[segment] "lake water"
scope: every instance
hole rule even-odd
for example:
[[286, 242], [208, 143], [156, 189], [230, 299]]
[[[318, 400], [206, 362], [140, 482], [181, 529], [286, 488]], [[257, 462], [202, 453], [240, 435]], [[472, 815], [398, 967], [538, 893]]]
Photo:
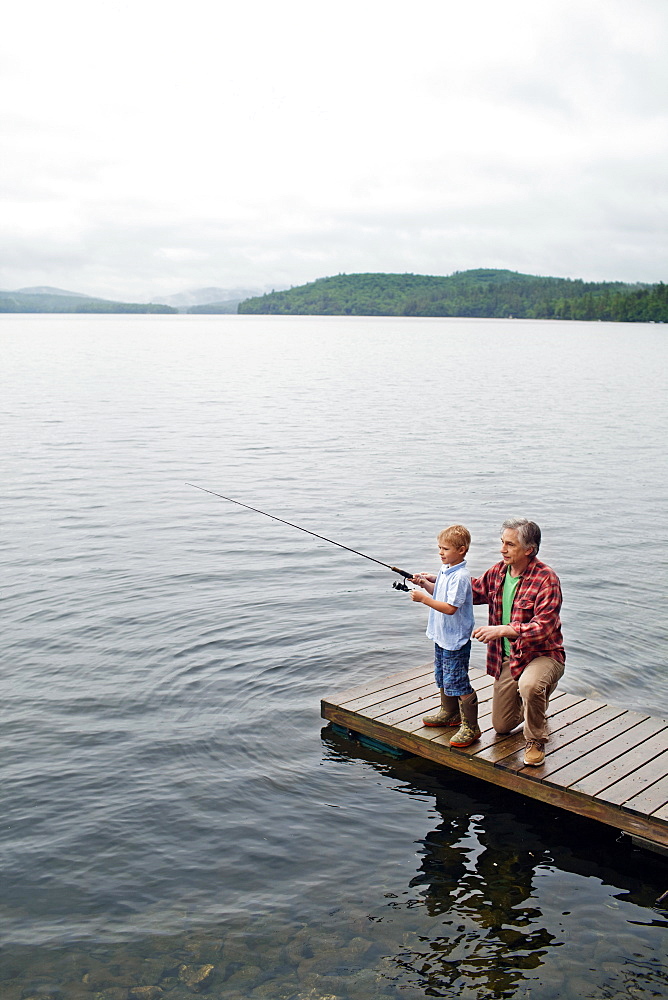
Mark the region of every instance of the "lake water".
[[391, 589], [394, 576], [376, 564], [185, 485], [198, 483], [410, 571], [437, 569], [436, 532], [451, 521], [465, 522], [474, 536], [468, 564], [475, 575], [497, 560], [499, 525], [506, 516], [525, 513], [544, 528], [542, 556], [562, 577], [568, 690], [655, 714], [668, 714], [666, 474], [668, 340], [665, 326], [456, 319], [44, 316], [0, 316], [2, 362], [4, 647], [0, 747], [1, 782], [0, 997], [4, 1000], [185, 1000], [197, 991], [226, 1000], [465, 998], [655, 997], [668, 995], [668, 910], [655, 902], [668, 888], [668, 860], [636, 848], [616, 832], [413, 759], [395, 761], [338, 737], [318, 716], [321, 695], [431, 660], [423, 607]]

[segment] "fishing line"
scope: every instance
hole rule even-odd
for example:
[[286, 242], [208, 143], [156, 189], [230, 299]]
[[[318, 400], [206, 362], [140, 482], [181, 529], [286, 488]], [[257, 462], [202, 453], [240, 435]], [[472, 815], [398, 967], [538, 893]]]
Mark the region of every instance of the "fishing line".
[[390, 565], [360, 551], [333, 540], [322, 535], [269, 513], [229, 497], [192, 483], [185, 483], [187, 485], [202, 491], [270, 518], [276, 521], [304, 532], [324, 541], [383, 566], [402, 576], [405, 581], [393, 583], [393, 589], [408, 591], [405, 580], [412, 578], [414, 574]]

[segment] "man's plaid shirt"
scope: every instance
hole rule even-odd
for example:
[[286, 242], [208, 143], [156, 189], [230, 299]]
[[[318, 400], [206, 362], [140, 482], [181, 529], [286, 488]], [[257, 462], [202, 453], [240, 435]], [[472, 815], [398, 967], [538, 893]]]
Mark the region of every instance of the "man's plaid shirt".
[[[510, 670], [513, 677], [517, 678], [530, 661], [540, 656], [548, 656], [561, 663], [565, 661], [559, 613], [563, 601], [559, 579], [552, 569], [534, 557], [521, 577], [512, 606], [510, 626], [518, 633], [518, 638], [511, 641]], [[471, 580], [473, 599], [473, 604], [489, 604], [489, 625], [502, 625], [502, 594], [507, 568], [503, 561], [488, 569], [480, 578]], [[503, 657], [503, 639], [497, 639], [487, 645], [487, 673], [497, 678], [501, 675]]]

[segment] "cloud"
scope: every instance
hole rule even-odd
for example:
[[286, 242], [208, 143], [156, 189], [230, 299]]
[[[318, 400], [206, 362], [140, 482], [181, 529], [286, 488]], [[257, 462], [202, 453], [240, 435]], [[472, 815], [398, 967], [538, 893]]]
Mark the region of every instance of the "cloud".
[[[341, 1], [334, 9], [294, 0], [279, 5], [259, 0], [232, 7], [196, 0], [188, 6], [145, 0], [105, 8], [78, 0], [26, 0], [10, 9], [3, 34], [0, 108], [6, 139], [0, 177], [4, 201], [0, 287], [53, 284], [123, 298], [144, 298], [204, 285], [296, 284], [328, 273], [389, 270], [438, 273], [480, 265], [586, 277], [658, 280], [665, 276], [659, 252], [665, 227], [668, 70], [664, 56], [668, 13], [664, 0], [543, 0], [473, 1], [465, 6], [446, 0], [419, 0], [409, 9], [394, 0]], [[18, 50], [17, 37], [31, 38]]]
[[200, 250], [196, 250], [188, 247], [162, 247], [157, 250], [155, 255], [160, 258], [177, 263], [198, 262], [207, 258], [208, 254]]

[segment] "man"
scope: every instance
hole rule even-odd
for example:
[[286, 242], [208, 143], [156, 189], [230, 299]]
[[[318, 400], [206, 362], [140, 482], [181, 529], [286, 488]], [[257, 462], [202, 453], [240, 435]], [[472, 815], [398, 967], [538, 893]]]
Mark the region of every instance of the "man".
[[546, 715], [549, 699], [564, 671], [565, 655], [562, 642], [560, 612], [562, 597], [559, 579], [552, 569], [537, 559], [541, 536], [539, 525], [524, 518], [514, 518], [503, 522], [500, 549], [502, 560], [478, 578], [471, 580], [473, 604], [489, 604], [489, 624], [474, 629], [473, 637], [487, 644], [487, 672], [495, 678], [493, 693], [492, 724], [498, 734], [507, 734], [524, 719], [524, 765], [539, 766], [544, 762], [547, 733]]

